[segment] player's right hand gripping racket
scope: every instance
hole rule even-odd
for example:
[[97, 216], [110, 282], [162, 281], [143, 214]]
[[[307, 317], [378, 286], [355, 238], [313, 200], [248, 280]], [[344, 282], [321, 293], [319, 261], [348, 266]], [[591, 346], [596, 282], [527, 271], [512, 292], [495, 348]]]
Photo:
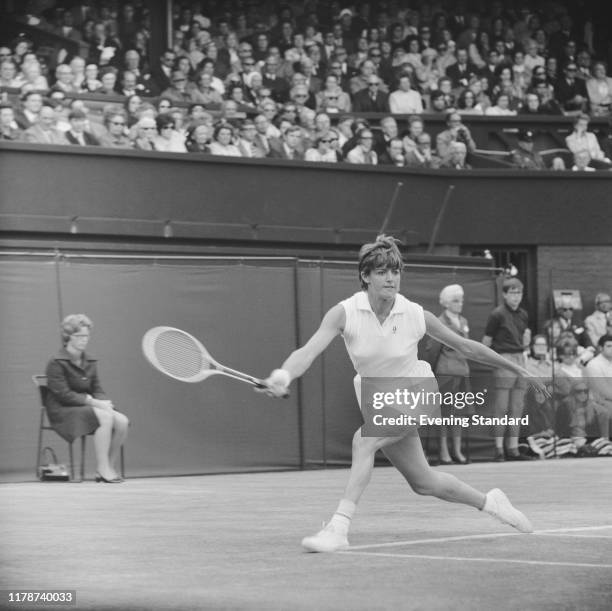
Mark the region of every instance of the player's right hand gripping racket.
[[202, 381], [213, 375], [224, 375], [252, 385], [261, 389], [268, 388], [263, 380], [225, 366], [217, 362], [206, 349], [203, 344], [190, 334], [177, 328], [163, 326], [159, 326], [146, 331], [142, 341], [142, 347], [145, 357], [153, 367], [170, 377], [183, 382], [193, 383]]

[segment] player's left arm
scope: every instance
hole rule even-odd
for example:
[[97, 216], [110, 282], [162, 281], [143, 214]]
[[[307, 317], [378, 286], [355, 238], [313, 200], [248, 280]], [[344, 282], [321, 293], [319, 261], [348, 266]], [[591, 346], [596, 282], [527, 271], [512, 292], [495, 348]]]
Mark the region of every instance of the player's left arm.
[[508, 360], [483, 344], [467, 338], [462, 337], [441, 323], [435, 315], [428, 311], [424, 311], [425, 317], [426, 333], [435, 339], [451, 348], [460, 352], [468, 359], [479, 362], [498, 368], [505, 368], [519, 375], [529, 379], [530, 383], [539, 390], [547, 394], [546, 388], [544, 384], [536, 378], [533, 378], [529, 372], [524, 368]]

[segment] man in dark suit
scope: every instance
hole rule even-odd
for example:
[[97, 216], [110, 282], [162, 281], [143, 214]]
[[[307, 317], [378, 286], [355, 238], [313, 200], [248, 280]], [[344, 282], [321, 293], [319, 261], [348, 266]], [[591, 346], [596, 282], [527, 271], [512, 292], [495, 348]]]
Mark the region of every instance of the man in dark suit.
[[302, 131], [300, 127], [294, 125], [287, 128], [283, 134], [279, 148], [271, 148], [269, 155], [270, 158], [284, 159], [303, 160], [304, 155], [300, 149]]
[[269, 56], [266, 60], [262, 74], [263, 78], [263, 86], [269, 88], [272, 93], [272, 98], [278, 103], [283, 103], [288, 100], [290, 87], [288, 82], [278, 74], [280, 63], [279, 59], [273, 56]]
[[173, 65], [177, 56], [172, 49], [166, 49], [160, 58], [159, 62], [151, 71], [151, 75], [149, 88], [151, 89], [154, 94], [159, 95], [159, 94], [172, 86], [171, 78], [173, 70]]
[[87, 119], [86, 115], [82, 110], [77, 109], [70, 111], [68, 117], [71, 128], [65, 134], [66, 138], [70, 144], [84, 146], [99, 146], [100, 144], [98, 140], [90, 133], [85, 130]]
[[576, 78], [578, 69], [576, 62], [568, 62], [564, 68], [564, 76], [557, 80], [554, 85], [555, 93], [555, 97], [565, 111], [585, 111], [588, 101], [588, 96], [584, 79]]
[[456, 53], [457, 61], [456, 63], [448, 67], [446, 71], [446, 76], [451, 79], [453, 88], [463, 87], [467, 87], [472, 76], [476, 75], [478, 71], [476, 66], [469, 62], [468, 50], [464, 48], [459, 48]]
[[376, 75], [370, 75], [367, 82], [368, 85], [366, 89], [361, 90], [354, 94], [353, 101], [353, 112], [359, 112], [384, 113], [389, 113], [388, 94], [384, 93], [379, 90], [380, 80]]

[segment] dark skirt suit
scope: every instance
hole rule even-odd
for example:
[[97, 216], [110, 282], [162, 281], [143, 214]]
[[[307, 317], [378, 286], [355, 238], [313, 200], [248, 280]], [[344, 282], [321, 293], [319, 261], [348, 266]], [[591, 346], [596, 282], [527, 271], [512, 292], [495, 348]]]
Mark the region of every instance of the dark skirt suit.
[[97, 371], [96, 360], [85, 353], [83, 355], [82, 367], [75, 365], [66, 349], [62, 348], [56, 356], [49, 361], [46, 371], [48, 391], [46, 401], [47, 414], [51, 423], [60, 436], [70, 443], [77, 438], [94, 432], [99, 426], [99, 422], [93, 408], [85, 403], [87, 394], [97, 399], [107, 399], [99, 381]]
[[[430, 349], [437, 357], [432, 365], [434, 373], [438, 381], [440, 393], [453, 392], [466, 392], [470, 390], [468, 377], [470, 372], [468, 363], [464, 356], [459, 352], [432, 340], [432, 345]], [[464, 338], [468, 338], [469, 334], [468, 322], [463, 316], [459, 316], [460, 324], [459, 328], [444, 311], [438, 318], [447, 327]], [[467, 406], [460, 409], [450, 405], [441, 405], [442, 417], [448, 417], [452, 415], [459, 417], [473, 413], [473, 407]]]

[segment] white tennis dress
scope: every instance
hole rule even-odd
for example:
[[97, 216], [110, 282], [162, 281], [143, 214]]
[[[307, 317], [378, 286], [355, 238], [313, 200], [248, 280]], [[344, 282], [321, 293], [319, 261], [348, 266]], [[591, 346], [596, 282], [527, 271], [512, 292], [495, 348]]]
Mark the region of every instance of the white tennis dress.
[[392, 310], [382, 325], [372, 309], [366, 291], [359, 291], [349, 298], [340, 302], [344, 309], [346, 316], [345, 328], [342, 334], [349, 356], [357, 373], [354, 379], [354, 387], [361, 407], [361, 377], [390, 377], [435, 378], [429, 363], [419, 360], [417, 355], [418, 343], [425, 334], [426, 328], [423, 308], [397, 293]]

